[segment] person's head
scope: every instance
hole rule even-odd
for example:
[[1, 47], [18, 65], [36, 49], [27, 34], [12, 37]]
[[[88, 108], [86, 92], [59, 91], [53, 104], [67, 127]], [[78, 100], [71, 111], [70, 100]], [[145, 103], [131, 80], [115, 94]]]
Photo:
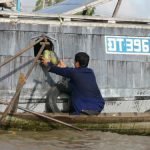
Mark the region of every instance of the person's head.
[[89, 62], [89, 55], [87, 53], [83, 52], [80, 52], [76, 54], [75, 57], [75, 66], [76, 68], [83, 67], [87, 67]]

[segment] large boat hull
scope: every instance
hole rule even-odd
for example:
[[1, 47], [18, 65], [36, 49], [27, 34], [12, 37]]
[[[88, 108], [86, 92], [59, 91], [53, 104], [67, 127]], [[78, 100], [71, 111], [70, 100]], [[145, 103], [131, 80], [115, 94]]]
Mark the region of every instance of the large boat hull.
[[[103, 112], [144, 112], [150, 109], [150, 77], [149, 79], [150, 71], [150, 56], [149, 54], [146, 40], [149, 40], [150, 32], [149, 20], [129, 20], [107, 18], [75, 16], [42, 15], [26, 14], [1, 14], [0, 23], [0, 63], [2, 63], [8, 58], [13, 56], [22, 48], [26, 47], [31, 41], [34, 36], [39, 36], [44, 33], [51, 37], [51, 40], [54, 44], [54, 50], [60, 58], [64, 60], [68, 65], [72, 64], [74, 60], [74, 54], [80, 51], [84, 51], [88, 53], [91, 59], [90, 62], [89, 67], [93, 68], [96, 75], [97, 83], [106, 102]], [[47, 72], [47, 70], [39, 65], [37, 65], [25, 85], [20, 96], [20, 105], [23, 105], [28, 108], [36, 106], [34, 110], [41, 112], [45, 111], [46, 92], [54, 86], [56, 82], [60, 80], [60, 77]], [[8, 64], [0, 68], [0, 98], [4, 100], [10, 100], [14, 94], [20, 72], [26, 73], [31, 65], [35, 54], [34, 47], [32, 49]], [[126, 47], [124, 47], [119, 51], [112, 49], [112, 45], [117, 44], [113, 41], [119, 41], [119, 48], [122, 40], [126, 41]], [[137, 41], [141, 41], [144, 45], [143, 49], [136, 49], [139, 44]], [[135, 43], [134, 51], [131, 52], [131, 43]], [[63, 102], [58, 101], [59, 108], [63, 107]], [[0, 109], [2, 112], [5, 107], [1, 104]]]

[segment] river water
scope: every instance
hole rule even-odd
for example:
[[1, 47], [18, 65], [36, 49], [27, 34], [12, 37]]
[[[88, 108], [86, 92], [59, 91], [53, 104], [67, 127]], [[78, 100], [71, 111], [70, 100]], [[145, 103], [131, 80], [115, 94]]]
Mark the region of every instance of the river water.
[[114, 133], [105, 132], [97, 131], [88, 131], [80, 132], [73, 130], [51, 130], [53, 131], [43, 132], [39, 132], [17, 131], [0, 131], [0, 150], [150, 150], [150, 136], [136, 136], [122, 135]]

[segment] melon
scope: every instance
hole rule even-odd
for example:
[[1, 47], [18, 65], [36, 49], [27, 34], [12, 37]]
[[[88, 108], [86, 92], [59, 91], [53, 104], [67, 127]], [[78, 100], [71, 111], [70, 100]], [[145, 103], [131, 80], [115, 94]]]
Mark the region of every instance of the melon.
[[57, 65], [59, 62], [58, 58], [55, 53], [54, 51], [50, 50], [44, 50], [43, 53], [43, 57], [47, 59], [48, 60], [50, 60], [48, 61], [55, 65]]

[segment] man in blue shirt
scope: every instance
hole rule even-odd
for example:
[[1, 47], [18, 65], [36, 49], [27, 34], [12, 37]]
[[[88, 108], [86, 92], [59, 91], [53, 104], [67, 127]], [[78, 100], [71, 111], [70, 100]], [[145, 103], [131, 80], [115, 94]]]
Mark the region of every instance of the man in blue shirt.
[[54, 74], [60, 75], [67, 78], [70, 78], [70, 87], [72, 92], [71, 93], [71, 102], [74, 109], [74, 114], [78, 115], [83, 113], [88, 115], [92, 114], [96, 115], [100, 113], [104, 107], [105, 103], [103, 98], [97, 85], [95, 76], [93, 70], [87, 67], [89, 62], [89, 55], [83, 52], [80, 52], [75, 55], [75, 59], [74, 64], [75, 68], [66, 67], [66, 65], [61, 60], [60, 62], [57, 66], [48, 60], [42, 57], [42, 64], [43, 64], [48, 67], [49, 72], [56, 73]]

